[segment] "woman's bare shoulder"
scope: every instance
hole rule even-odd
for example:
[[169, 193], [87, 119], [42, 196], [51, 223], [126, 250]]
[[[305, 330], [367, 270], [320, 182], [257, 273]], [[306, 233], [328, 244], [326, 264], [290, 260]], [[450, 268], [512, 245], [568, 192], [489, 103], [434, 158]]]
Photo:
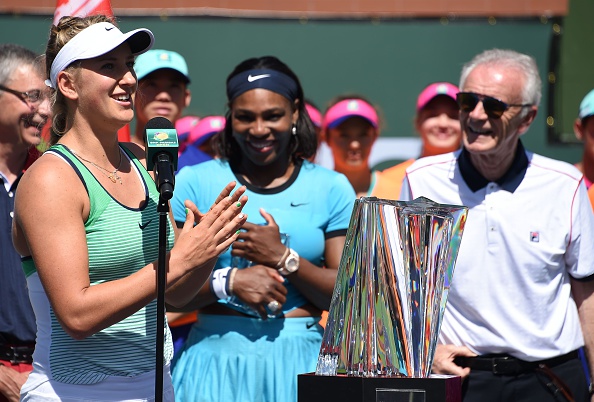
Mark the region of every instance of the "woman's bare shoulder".
[[45, 152], [42, 156], [31, 165], [22, 176], [17, 189], [18, 196], [15, 201], [26, 199], [28, 205], [33, 205], [39, 203], [47, 205], [48, 210], [54, 208], [54, 201], [59, 201], [68, 204], [80, 201], [83, 198], [78, 198], [77, 195], [83, 196], [85, 193], [84, 186], [74, 168], [65, 160], [60, 156], [51, 152]]

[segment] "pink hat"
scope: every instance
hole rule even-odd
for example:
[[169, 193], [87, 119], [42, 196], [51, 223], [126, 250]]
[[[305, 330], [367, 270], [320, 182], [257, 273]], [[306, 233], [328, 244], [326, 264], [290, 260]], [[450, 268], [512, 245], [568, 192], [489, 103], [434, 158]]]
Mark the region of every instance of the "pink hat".
[[175, 128], [179, 136], [186, 135], [184, 134], [189, 134], [192, 129], [199, 123], [200, 117], [196, 116], [186, 116], [179, 119], [175, 122]]
[[315, 127], [321, 127], [322, 121], [322, 117], [320, 111], [312, 105], [306, 102], [305, 104], [305, 108], [311, 120]]
[[179, 146], [179, 153], [183, 152], [186, 148], [190, 133], [193, 128], [197, 125], [200, 120], [199, 116], [186, 116], [179, 119], [175, 122], [175, 128], [177, 132], [178, 136]]
[[437, 82], [429, 85], [422, 91], [418, 97], [417, 102], [417, 111], [419, 111], [425, 107], [431, 100], [440, 95], [444, 95], [456, 100], [456, 96], [459, 91], [458, 87], [450, 83], [446, 82]]
[[373, 126], [377, 128], [379, 122], [377, 113], [373, 106], [361, 99], [345, 99], [330, 107], [327, 111], [324, 117], [324, 127], [329, 128], [334, 128], [350, 117], [361, 117], [369, 121]]
[[188, 140], [188, 144], [192, 144], [194, 146], [199, 146], [215, 134], [225, 129], [226, 120], [224, 116], [208, 116], [201, 119], [191, 132]]

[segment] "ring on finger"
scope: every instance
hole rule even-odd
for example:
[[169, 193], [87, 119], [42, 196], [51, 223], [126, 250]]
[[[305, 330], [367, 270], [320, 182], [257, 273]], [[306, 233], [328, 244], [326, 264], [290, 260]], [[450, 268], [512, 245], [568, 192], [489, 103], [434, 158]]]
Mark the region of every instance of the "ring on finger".
[[272, 312], [276, 312], [281, 308], [281, 304], [277, 301], [276, 300], [272, 300], [267, 304], [267, 308]]

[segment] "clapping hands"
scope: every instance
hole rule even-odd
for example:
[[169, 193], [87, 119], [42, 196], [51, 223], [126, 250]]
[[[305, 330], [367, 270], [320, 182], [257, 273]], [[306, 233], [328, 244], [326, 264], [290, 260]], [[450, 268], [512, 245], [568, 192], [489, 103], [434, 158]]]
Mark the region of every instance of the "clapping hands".
[[171, 250], [170, 271], [177, 269], [184, 271], [182, 275], [215, 260], [222, 253], [237, 239], [240, 229], [246, 221], [247, 216], [241, 212], [248, 199], [244, 194], [246, 190], [245, 186], [240, 187], [234, 193], [235, 182], [231, 182], [222, 191], [210, 209], [205, 213], [201, 213], [193, 202], [186, 200], [185, 205], [187, 210], [186, 219], [177, 239], [175, 247]]

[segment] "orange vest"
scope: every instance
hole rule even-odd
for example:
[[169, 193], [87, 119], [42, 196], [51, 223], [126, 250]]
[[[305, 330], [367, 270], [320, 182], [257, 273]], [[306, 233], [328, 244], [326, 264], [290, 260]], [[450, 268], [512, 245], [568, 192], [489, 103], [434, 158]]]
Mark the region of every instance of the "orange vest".
[[380, 198], [385, 199], [399, 200], [401, 189], [405, 174], [406, 169], [416, 160], [414, 159], [410, 159], [406, 161], [380, 172], [378, 172], [375, 185], [370, 195]]

